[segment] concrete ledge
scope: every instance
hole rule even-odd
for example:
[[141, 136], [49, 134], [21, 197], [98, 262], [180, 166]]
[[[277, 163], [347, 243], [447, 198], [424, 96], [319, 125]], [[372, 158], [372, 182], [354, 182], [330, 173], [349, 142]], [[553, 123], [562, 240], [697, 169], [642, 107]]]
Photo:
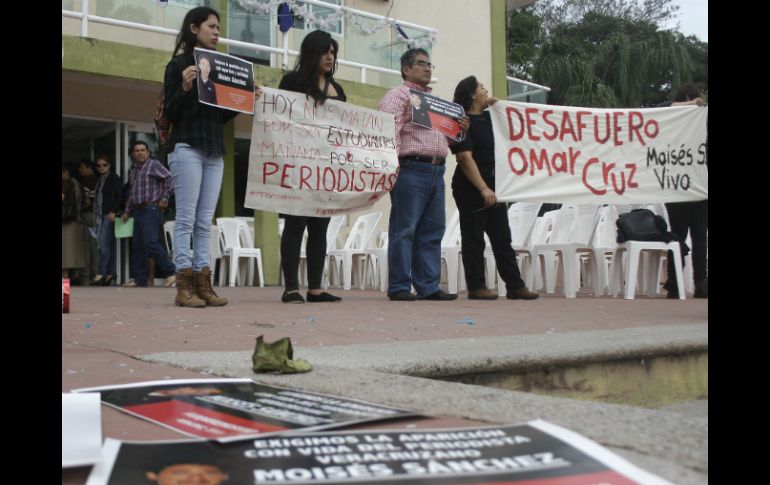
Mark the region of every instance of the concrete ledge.
[[[343, 369], [368, 370], [395, 374], [435, 378], [481, 372], [525, 371], [548, 367], [707, 351], [708, 347], [708, 325], [653, 326], [618, 330], [577, 332], [516, 336], [508, 336], [404, 342], [400, 343], [314, 347], [295, 347], [295, 356], [308, 360], [314, 365], [328, 365]], [[143, 359], [189, 368], [201, 368], [208, 362], [216, 363], [213, 371], [219, 373], [225, 369], [229, 372], [250, 373], [251, 352], [202, 352], [170, 352], [145, 355]]]
[[297, 375], [255, 375], [251, 370], [251, 352], [170, 352], [138, 356], [141, 360], [202, 371], [221, 376], [249, 377], [261, 382], [338, 395], [412, 409], [427, 414], [447, 415], [498, 423], [519, 423], [538, 418], [547, 420], [574, 430], [617, 452], [636, 464], [679, 484], [702, 484], [708, 481], [708, 419], [672, 412], [543, 396], [427, 379], [402, 374], [436, 376], [477, 371], [525, 369], [568, 363], [594, 362], [602, 360], [708, 350], [708, 325], [683, 325], [574, 333], [414, 342], [376, 345], [357, 345], [315, 348], [295, 348], [295, 355], [310, 361], [315, 367], [312, 373]]

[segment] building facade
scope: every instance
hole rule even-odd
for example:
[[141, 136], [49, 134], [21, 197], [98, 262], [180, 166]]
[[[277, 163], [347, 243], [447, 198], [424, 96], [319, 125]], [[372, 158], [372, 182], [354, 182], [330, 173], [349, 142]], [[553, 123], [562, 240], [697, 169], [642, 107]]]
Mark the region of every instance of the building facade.
[[[509, 81], [505, 75], [505, 7], [526, 5], [532, 1], [488, 0], [336, 0], [295, 2], [319, 19], [325, 19], [341, 5], [350, 12], [335, 22], [315, 23], [299, 18], [287, 33], [281, 33], [277, 24], [277, 11], [269, 0], [62, 0], [62, 163], [108, 153], [117, 172], [125, 180], [131, 162], [126, 149], [133, 140], [142, 139], [154, 149], [158, 148], [152, 124], [160, 92], [165, 64], [170, 60], [176, 34], [187, 10], [206, 4], [221, 14], [220, 50], [251, 60], [255, 65], [255, 83], [276, 88], [285, 69], [291, 69], [304, 35], [318, 27], [330, 32], [340, 43], [338, 78], [351, 103], [376, 109], [379, 100], [389, 88], [400, 84], [399, 59], [408, 46], [393, 24], [410, 39], [424, 42], [436, 40], [428, 49], [435, 64], [433, 94], [451, 100], [456, 82], [473, 73], [499, 98], [507, 98]], [[251, 132], [252, 116], [240, 115], [225, 127], [226, 144], [225, 175], [216, 216], [251, 215], [252, 211], [243, 207]], [[255, 211], [256, 244], [262, 248], [267, 283], [278, 283], [278, 251], [277, 214]], [[382, 228], [386, 228], [390, 205], [387, 197], [372, 208], [383, 213]], [[121, 250], [121, 280], [127, 280], [127, 246]], [[452, 157], [448, 162], [447, 184], [456, 166]], [[451, 195], [447, 201], [447, 214], [455, 210]], [[353, 221], [358, 214], [350, 214], [349, 221]]]

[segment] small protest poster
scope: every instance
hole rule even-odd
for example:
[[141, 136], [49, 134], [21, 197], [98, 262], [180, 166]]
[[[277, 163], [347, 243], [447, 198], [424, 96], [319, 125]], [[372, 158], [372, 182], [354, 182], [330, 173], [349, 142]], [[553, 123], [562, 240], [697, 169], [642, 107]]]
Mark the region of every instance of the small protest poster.
[[462, 132], [462, 128], [458, 120], [461, 116], [465, 115], [464, 109], [461, 105], [454, 103], [418, 90], [410, 89], [410, 95], [412, 122], [419, 125], [439, 132], [455, 140], [460, 140]]
[[249, 156], [249, 166], [244, 207], [300, 216], [328, 217], [366, 208], [385, 196], [393, 187], [397, 178], [398, 159], [395, 142], [395, 124], [393, 115], [329, 98], [321, 105], [305, 94], [263, 87], [263, 93], [256, 104]]
[[173, 473], [178, 477], [183, 476], [192, 482], [192, 477], [206, 475], [209, 485], [252, 484], [287, 484], [448, 485], [452, 484], [485, 485], [497, 484], [548, 485], [671, 485], [667, 481], [639, 468], [585, 437], [548, 422], [538, 420], [516, 426], [396, 431], [365, 431], [283, 435], [223, 444], [208, 442], [148, 444], [128, 443], [108, 439], [103, 448], [103, 461], [94, 467], [86, 485], [133, 485], [144, 483], [150, 478], [162, 484], [159, 477]]
[[129, 217], [124, 224], [123, 218], [115, 218], [114, 224], [114, 228], [115, 238], [119, 239], [122, 238], [129, 238], [133, 236], [134, 222], [134, 217]]
[[175, 380], [142, 382], [133, 384], [76, 389], [77, 393], [100, 392], [102, 402], [119, 410], [193, 437], [218, 440], [224, 442], [248, 437], [299, 429], [315, 430], [326, 429], [365, 422], [413, 416], [413, 412], [340, 397], [259, 384], [249, 379], [208, 379], [204, 380]]
[[254, 114], [254, 95], [253, 64], [237, 57], [210, 50], [195, 48], [194, 53], [195, 61], [197, 68], [197, 82], [198, 98], [201, 103], [226, 109], [250, 114]]

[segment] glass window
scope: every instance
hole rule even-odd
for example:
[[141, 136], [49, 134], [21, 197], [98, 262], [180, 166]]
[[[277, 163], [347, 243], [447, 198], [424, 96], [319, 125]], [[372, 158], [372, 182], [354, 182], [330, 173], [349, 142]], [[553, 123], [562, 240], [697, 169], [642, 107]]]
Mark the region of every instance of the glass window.
[[155, 25], [156, 6], [155, 2], [138, 2], [134, 0], [101, 0], [96, 2], [96, 15], [121, 20], [139, 23], [147, 25]]
[[[400, 71], [400, 59], [404, 52], [408, 50], [409, 46], [405, 40], [391, 29], [393, 40], [392, 47], [389, 51], [390, 55], [390, 65], [382, 67], [388, 67], [395, 70]], [[399, 26], [406, 35], [409, 40], [427, 40], [430, 34], [426, 31], [403, 26]], [[431, 50], [428, 46], [423, 48], [430, 54]], [[433, 73], [435, 76], [435, 68]]]
[[[308, 23], [302, 18], [296, 18], [294, 27], [296, 28], [310, 31], [318, 29], [324, 30], [330, 33], [342, 35], [342, 22], [341, 20], [330, 26], [323, 28], [314, 24]], [[297, 5], [306, 5], [308, 8], [316, 17], [321, 18], [335, 12], [335, 9], [309, 4], [300, 1], [296, 1]], [[342, 5], [342, 0], [323, 0], [327, 3], [338, 5]]]
[[511, 101], [528, 102], [540, 104], [547, 104], [547, 91], [517, 82], [516, 80], [508, 79], [508, 94], [507, 99]]
[[[259, 45], [272, 46], [271, 37], [271, 27], [276, 18], [275, 14], [262, 14], [256, 11], [249, 11], [244, 9], [237, 0], [229, 0], [228, 19], [228, 38]], [[229, 53], [248, 60], [257, 64], [270, 65], [270, 53], [262, 52], [235, 46], [229, 47]]]

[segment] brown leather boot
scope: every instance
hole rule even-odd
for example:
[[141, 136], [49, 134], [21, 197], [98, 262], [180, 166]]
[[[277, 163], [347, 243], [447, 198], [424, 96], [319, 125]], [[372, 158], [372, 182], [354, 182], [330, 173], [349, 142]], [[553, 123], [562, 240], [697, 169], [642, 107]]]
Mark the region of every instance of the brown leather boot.
[[227, 304], [228, 300], [217, 295], [214, 291], [211, 285], [211, 273], [209, 267], [205, 267], [199, 272], [194, 272], [195, 284], [198, 297], [205, 301], [205, 304], [209, 306], [222, 306]]
[[467, 298], [473, 300], [498, 300], [498, 294], [494, 291], [487, 288], [480, 288], [482, 289], [473, 290], [468, 292]]
[[514, 300], [516, 299], [531, 300], [539, 298], [539, 294], [535, 292], [530, 291], [525, 287], [520, 288], [520, 289], [512, 291], [508, 291], [505, 298]]
[[206, 306], [206, 302], [198, 297], [196, 293], [194, 276], [192, 268], [187, 268], [176, 273], [177, 293], [175, 301], [175, 306], [202, 308]]

